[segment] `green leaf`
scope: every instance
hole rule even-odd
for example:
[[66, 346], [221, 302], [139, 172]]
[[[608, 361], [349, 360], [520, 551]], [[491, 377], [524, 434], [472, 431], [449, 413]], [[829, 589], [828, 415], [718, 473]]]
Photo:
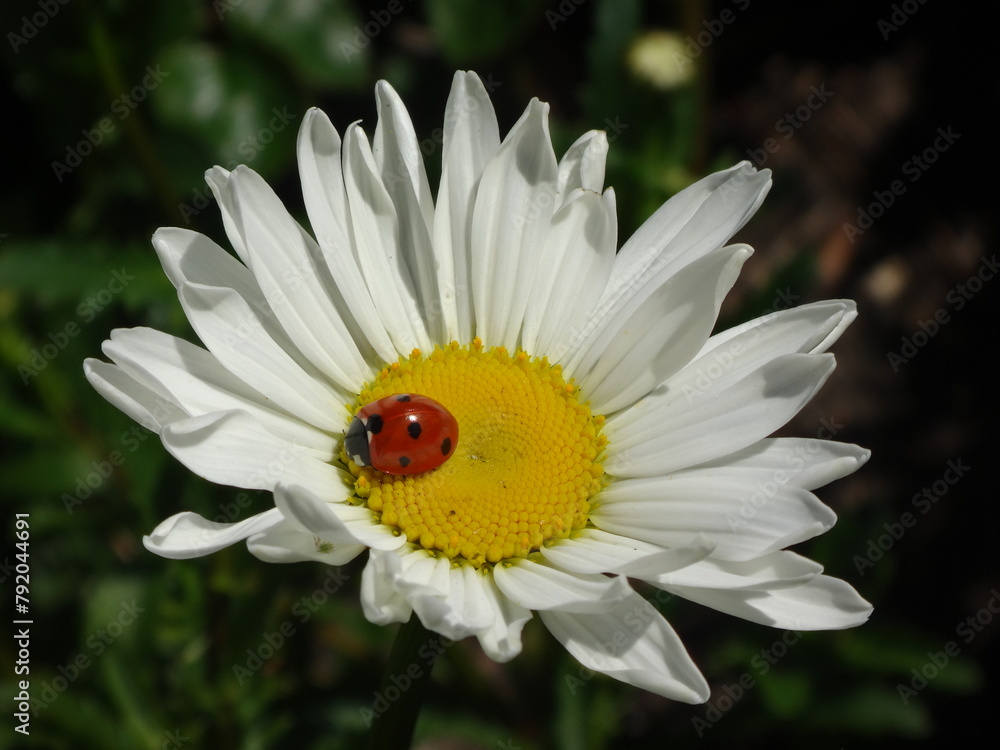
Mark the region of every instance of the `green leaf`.
[[[914, 668], [919, 672], [929, 663], [946, 663], [941, 669], [935, 664], [928, 671], [937, 674], [928, 684], [933, 689], [964, 693], [976, 690], [982, 684], [982, 673], [978, 665], [960, 653], [964, 645], [958, 638], [948, 641], [897, 623], [888, 628], [868, 626], [862, 630], [846, 632], [834, 641], [837, 652], [845, 663], [873, 673], [890, 675], [899, 679], [905, 684], [909, 684]], [[958, 648], [957, 657], [945, 652], [950, 641], [953, 654]]]
[[[35, 743], [29, 746], [52, 750], [94, 748], [100, 747], [104, 750], [135, 750], [130, 738], [121, 731], [120, 717], [113, 714], [104, 703], [97, 699], [93, 676], [88, 671], [46, 707], [40, 710], [38, 718], [31, 725], [31, 738]], [[61, 674], [56, 673], [38, 680], [39, 686]]]
[[7, 452], [1, 465], [4, 481], [4, 491], [11, 496], [22, 495], [32, 497], [49, 496], [47, 501], [55, 506], [63, 507], [57, 493], [70, 492], [77, 482], [85, 479], [92, 470], [88, 463], [87, 454], [82, 451], [61, 445], [35, 447], [30, 452], [21, 453]]
[[56, 427], [46, 418], [44, 414], [17, 401], [4, 382], [3, 391], [0, 395], [0, 432], [15, 438], [53, 438], [57, 433]]
[[116, 714], [121, 718], [120, 729], [131, 737], [134, 747], [148, 747], [153, 748], [166, 746], [167, 742], [163, 740], [163, 734], [158, 727], [158, 720], [155, 715], [156, 698], [146, 690], [141, 689], [136, 677], [143, 674], [143, 670], [135, 670], [131, 658], [119, 650], [109, 649], [108, 654], [100, 661], [107, 688], [117, 706]]
[[850, 733], [868, 735], [901, 735], [911, 737], [922, 737], [928, 735], [933, 727], [931, 717], [923, 706], [913, 700], [904, 705], [895, 689], [888, 686], [873, 685], [860, 688], [841, 698], [822, 701], [814, 706], [811, 711], [799, 717], [802, 727], [835, 731], [840, 736]]
[[145, 609], [142, 580], [126, 576], [101, 579], [92, 591], [87, 592], [84, 625], [84, 638], [95, 644], [94, 648], [103, 651], [108, 649], [98, 649], [99, 643], [109, 647], [117, 642], [126, 642], [135, 637], [135, 625], [148, 615]]
[[[374, 19], [360, 20], [348, 4], [334, 0], [326, 0], [289, 2], [285, 0], [244, 0], [238, 3], [217, 3], [220, 16], [237, 33], [266, 45], [308, 84], [339, 89], [357, 89], [365, 84], [369, 77], [369, 36], [366, 31], [373, 20], [378, 29], [385, 25]], [[378, 18], [395, 18], [388, 10], [382, 9]]]
[[549, 4], [538, 0], [514, 0], [504, 3], [484, 3], [479, 0], [428, 0], [427, 11], [431, 27], [449, 62], [462, 65], [491, 58], [507, 49], [533, 25], [545, 23], [545, 7]]
[[172, 296], [172, 287], [162, 271], [152, 247], [135, 245], [109, 251], [109, 244], [105, 242], [62, 240], [25, 240], [5, 242], [5, 251], [0, 260], [0, 286], [30, 295], [32, 299], [46, 307], [68, 303], [74, 307], [69, 319], [80, 324], [88, 323], [117, 299], [132, 308], [143, 306]]
[[[594, 35], [588, 40], [587, 51], [588, 78], [582, 89], [581, 95], [589, 119], [599, 121], [609, 113], [628, 117], [629, 107], [637, 103], [625, 69], [625, 57], [628, 46], [640, 29], [641, 9], [637, 0], [596, 0], [595, 5]], [[649, 99], [648, 95], [643, 97], [644, 101]]]
[[803, 673], [789, 672], [778, 670], [773, 670], [760, 675], [757, 681], [760, 691], [761, 700], [773, 715], [784, 718], [800, 715], [812, 699], [812, 688], [809, 676]]
[[268, 60], [241, 50], [223, 53], [210, 45], [194, 42], [175, 46], [164, 54], [163, 69], [170, 71], [172, 85], [161, 90], [153, 103], [163, 121], [195, 137], [207, 147], [213, 160], [231, 170], [238, 164], [248, 164], [263, 175], [274, 171], [294, 153], [295, 132], [304, 111], [287, 78]]

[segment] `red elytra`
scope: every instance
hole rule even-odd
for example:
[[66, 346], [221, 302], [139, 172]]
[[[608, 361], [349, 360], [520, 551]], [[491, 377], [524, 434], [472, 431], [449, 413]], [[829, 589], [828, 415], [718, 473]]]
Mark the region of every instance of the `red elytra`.
[[424, 396], [413, 394], [395, 394], [364, 405], [356, 414], [345, 436], [344, 447], [350, 459], [360, 466], [369, 466], [384, 473], [399, 475], [417, 474], [436, 468], [445, 462], [453, 453], [458, 441], [458, 425], [453, 415], [437, 401]]

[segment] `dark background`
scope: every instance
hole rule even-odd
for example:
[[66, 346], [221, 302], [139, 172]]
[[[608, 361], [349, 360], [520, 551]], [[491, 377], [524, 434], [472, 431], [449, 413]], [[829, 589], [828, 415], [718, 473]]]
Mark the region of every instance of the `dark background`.
[[[225, 243], [220, 219], [200, 176], [212, 164], [248, 163], [274, 184], [293, 212], [303, 215], [294, 161], [295, 131], [307, 106], [322, 106], [340, 130], [360, 117], [373, 132], [375, 80], [387, 77], [408, 104], [436, 186], [440, 156], [436, 135], [454, 69], [475, 69], [489, 83], [503, 134], [534, 95], [550, 102], [557, 153], [588, 128], [605, 128], [612, 142], [607, 183], [618, 191], [622, 242], [665, 198], [706, 173], [747, 158], [775, 172], [771, 196], [739, 237], [757, 249], [723, 310], [721, 328], [781, 305], [842, 296], [858, 300], [860, 317], [834, 348], [839, 366], [824, 390], [783, 433], [810, 437], [835, 424], [836, 438], [870, 447], [874, 457], [861, 471], [818, 492], [841, 516], [836, 529], [801, 547], [875, 604], [873, 619], [861, 629], [796, 637], [678, 601], [662, 607], [714, 688], [706, 707], [675, 704], [600, 677], [579, 682], [579, 668], [535, 621], [526, 631], [525, 654], [508, 665], [494, 665], [470, 642], [453, 645], [438, 664], [417, 738], [424, 748], [801, 747], [834, 748], [959, 745], [980, 739], [997, 704], [1000, 567], [997, 562], [995, 331], [999, 278], [969, 283], [995, 256], [997, 70], [992, 27], [972, 3], [637, 2], [632, 0], [357, 2], [236, 0], [129, 3], [106, 0], [7, 2], [0, 14], [3, 194], [0, 198], [0, 402], [3, 612], [13, 612], [14, 512], [31, 513], [32, 691], [50, 697], [33, 720], [26, 748], [357, 748], [393, 633], [365, 622], [356, 597], [360, 566], [330, 572], [314, 565], [267, 566], [238, 547], [195, 561], [165, 561], [144, 551], [140, 536], [182, 508], [231, 521], [270, 506], [267, 495], [217, 487], [191, 476], [87, 386], [80, 366], [114, 327], [144, 325], [191, 336], [147, 238], [160, 225], [189, 226]], [[636, 45], [659, 41], [666, 30], [680, 40], [687, 80], [659, 88], [635, 63]], [[0, 647], [0, 695], [14, 695], [14, 650], [7, 638]], [[281, 627], [293, 630], [248, 677], [239, 672]], [[0, 731], [0, 748], [20, 741], [8, 710]], [[954, 134], [947, 150], [933, 150], [940, 131]], [[859, 210], [878, 217], [858, 235]], [[922, 170], [912, 160], [928, 149], [934, 162]], [[133, 109], [120, 98], [139, 87]]]

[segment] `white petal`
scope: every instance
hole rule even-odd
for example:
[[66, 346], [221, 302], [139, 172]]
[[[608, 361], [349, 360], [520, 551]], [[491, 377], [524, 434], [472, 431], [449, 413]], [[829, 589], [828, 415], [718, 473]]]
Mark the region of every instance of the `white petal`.
[[493, 660], [499, 662], [506, 662], [518, 655], [522, 649], [521, 633], [526, 622], [531, 619], [532, 614], [530, 610], [519, 605], [504, 596], [490, 576], [482, 576], [483, 588], [486, 599], [494, 612], [494, 620], [491, 626], [475, 633], [485, 653]]
[[697, 470], [719, 476], [727, 475], [743, 478], [748, 484], [770, 481], [784, 482], [808, 490], [813, 490], [852, 473], [866, 463], [871, 452], [856, 445], [826, 440], [795, 438], [774, 438], [762, 440], [742, 450], [699, 466]]
[[431, 193], [424, 167], [423, 158], [411, 120], [401, 99], [387, 82], [380, 80], [376, 86], [376, 98], [378, 121], [373, 140], [372, 153], [386, 189], [392, 200], [399, 223], [399, 249], [414, 284], [415, 294], [427, 325], [429, 335], [436, 341], [443, 341], [446, 333], [440, 310], [440, 294], [431, 237], [434, 209]]
[[242, 166], [233, 171], [223, 196], [249, 254], [250, 266], [268, 301], [270, 308], [298, 349], [321, 371], [346, 391], [356, 391], [373, 373], [350, 333], [347, 323], [352, 317], [340, 295], [326, 262], [317, 244], [288, 213], [274, 192], [255, 171]]
[[211, 190], [219, 206], [226, 233], [235, 251], [244, 264], [249, 265], [249, 256], [241, 234], [238, 230], [237, 225], [224, 200], [223, 195], [231, 173], [222, 167], [217, 166], [208, 170], [205, 174], [205, 179]]
[[479, 77], [474, 72], [456, 72], [445, 112], [442, 152], [442, 173], [434, 219], [434, 250], [438, 268], [441, 309], [448, 340], [471, 341], [475, 334], [472, 308], [471, 255], [472, 220], [477, 190], [485, 165], [500, 146], [497, 121], [490, 99]]
[[539, 255], [535, 278], [525, 312], [522, 334], [522, 347], [536, 356], [548, 355], [551, 361], [561, 361], [566, 349], [564, 342], [575, 334], [574, 326], [583, 318], [603, 291], [615, 253], [617, 232], [617, 222], [614, 192], [610, 190], [602, 195], [580, 189], [578, 198], [555, 215]]
[[[325, 502], [313, 490], [288, 484], [278, 484], [274, 490], [275, 503], [285, 518], [294, 523], [302, 530], [334, 544], [358, 545], [362, 544], [374, 549], [387, 550], [397, 549], [407, 542], [404, 535], [395, 536], [390, 528], [377, 522], [369, 509], [340, 502]], [[330, 485], [325, 496], [336, 493], [337, 485]]]
[[746, 222], [760, 204], [770, 185], [770, 173], [768, 169], [758, 173], [746, 161], [731, 169], [712, 175], [679, 193], [658, 210], [625, 244], [616, 256], [610, 279], [601, 298], [591, 308], [587, 317], [579, 321], [576, 335], [567, 342], [566, 369], [572, 375], [579, 366], [584, 374], [595, 362], [592, 355], [582, 363], [595, 338], [601, 338], [609, 318], [617, 317], [624, 307], [635, 304], [648, 296], [651, 290], [701, 257], [723, 246], [736, 230]]
[[687, 399], [668, 383], [646, 398], [608, 420], [604, 430], [609, 440], [608, 455], [603, 465], [608, 473], [615, 476], [657, 476], [715, 459], [745, 448], [782, 426], [808, 402], [830, 375], [836, 365], [831, 354], [794, 354], [777, 358], [728, 387], [713, 385]]
[[351, 222], [360, 266], [375, 305], [398, 352], [408, 356], [413, 348], [432, 349], [416, 297], [417, 292], [400, 245], [400, 225], [395, 207], [381, 177], [366, 136], [356, 123], [347, 129], [344, 144], [344, 173], [350, 209]]
[[304, 201], [310, 222], [340, 296], [356, 322], [359, 330], [353, 333], [357, 341], [367, 340], [382, 361], [393, 361], [397, 355], [363, 278], [351, 239], [352, 230], [342, 168], [341, 138], [327, 116], [320, 110], [313, 108], [304, 115], [298, 138], [298, 161]]
[[187, 559], [208, 555], [245, 539], [252, 535], [264, 532], [280, 523], [282, 519], [277, 509], [272, 509], [236, 523], [219, 523], [208, 520], [193, 512], [183, 512], [170, 517], [161, 523], [147, 536], [143, 537], [143, 545], [151, 552], [170, 559]]
[[399, 188], [399, 200], [394, 202], [398, 208], [405, 203], [422, 220], [425, 231], [429, 231], [433, 222], [433, 200], [424, 167], [422, 154], [413, 125], [403, 101], [389, 83], [381, 79], [375, 87], [378, 121], [373, 140], [373, 155], [390, 193]]
[[833, 343], [856, 316], [855, 303], [848, 301], [825, 301], [776, 312], [713, 336], [693, 360], [670, 381], [669, 388], [676, 394], [682, 394], [689, 401], [699, 393], [712, 387], [719, 389], [737, 381], [777, 357], [795, 353], [820, 353]]
[[598, 528], [669, 547], [691, 544], [696, 534], [703, 534], [718, 545], [712, 555], [727, 560], [748, 560], [811, 538], [826, 531], [834, 525], [837, 516], [811, 493], [789, 485], [751, 486], [730, 478], [713, 478], [676, 475], [672, 476], [616, 481], [592, 500], [596, 507], [590, 518]]
[[497, 612], [486, 590], [492, 587], [486, 571], [462, 564], [453, 567], [449, 560], [448, 570], [450, 581], [450, 589], [438, 621], [430, 620], [425, 612], [421, 610], [421, 618], [426, 627], [446, 635], [450, 631], [457, 635], [467, 632], [471, 634], [490, 628], [494, 623], [497, 616]]
[[821, 573], [823, 569], [821, 565], [791, 551], [780, 550], [746, 561], [735, 562], [712, 558], [702, 560], [680, 570], [642, 579], [655, 585], [672, 585], [716, 589], [771, 589], [798, 586], [811, 580]]
[[606, 132], [598, 130], [593, 130], [584, 134], [569, 148], [558, 166], [557, 191], [559, 198], [557, 209], [569, 201], [578, 199], [584, 190], [601, 194], [604, 188], [605, 168], [609, 144]]
[[[178, 291], [187, 284], [231, 290], [244, 300], [267, 335], [300, 364], [306, 362], [276, 318], [252, 271], [207, 237], [193, 231], [176, 228], [161, 228], [153, 235], [153, 244], [166, 274]], [[233, 225], [233, 231], [237, 232], [233, 217], [229, 214], [228, 203], [224, 193], [220, 193], [227, 202], [223, 206], [225, 214]], [[225, 190], [225, 181], [220, 189]]]
[[247, 539], [247, 549], [255, 556], [265, 562], [278, 563], [288, 563], [304, 561], [316, 561], [332, 566], [344, 565], [354, 559], [368, 548], [364, 545], [334, 544], [302, 530], [299, 526], [283, 519], [281, 522], [263, 532], [257, 533]]
[[757, 623], [785, 629], [806, 631], [843, 629], [858, 626], [867, 621], [873, 609], [851, 586], [840, 579], [819, 575], [801, 586], [768, 590], [739, 590], [735, 591], [669, 586], [664, 588], [684, 598]]
[[652, 604], [633, 592], [627, 599], [604, 612], [589, 614], [543, 611], [539, 614], [546, 627], [583, 666], [627, 683], [672, 699], [688, 703], [704, 703], [710, 695], [709, 687], [674, 631]]
[[[450, 588], [451, 581], [449, 573], [450, 560], [444, 556], [437, 555], [424, 549], [416, 548], [412, 553], [402, 555], [399, 560], [400, 564], [398, 572], [393, 577], [397, 582], [405, 579], [405, 583], [415, 588], [424, 587], [425, 592], [433, 592], [432, 595], [442, 598], [447, 595]], [[390, 565], [391, 570], [395, 569]]]
[[612, 277], [597, 312], [600, 316], [619, 297], [631, 295], [643, 279], [665, 271], [673, 273], [707, 253], [724, 245], [754, 214], [770, 188], [770, 170], [757, 171], [747, 162], [742, 162], [730, 169], [710, 175], [675, 195], [649, 218], [623, 246], [616, 259]]
[[91, 385], [107, 400], [145, 428], [159, 434], [164, 426], [173, 422], [186, 419], [189, 415], [177, 404], [138, 382], [119, 367], [93, 358], [88, 358], [84, 363], [84, 373]]
[[504, 346], [511, 350], [515, 348], [533, 280], [539, 252], [552, 215], [555, 199], [557, 168], [548, 129], [548, 106], [534, 98], [484, 170], [474, 210], [472, 237], [472, 283], [477, 335], [489, 346]]
[[335, 493], [339, 487], [341, 495], [346, 495], [345, 472], [316, 458], [310, 449], [281, 440], [266, 430], [247, 412], [234, 410], [195, 417], [168, 425], [162, 431], [161, 438], [167, 450], [192, 471], [213, 482], [249, 489], [273, 490], [281, 482], [303, 485], [315, 492]]
[[595, 528], [588, 528], [571, 538], [564, 539], [542, 547], [540, 551], [543, 557], [554, 566], [577, 573], [593, 574], [604, 573], [620, 574], [639, 578], [672, 572], [704, 558], [714, 550], [715, 544], [703, 537], [688, 546], [671, 549], [635, 539], [617, 535]]
[[263, 295], [251, 271], [219, 245], [200, 233], [180, 228], [168, 227], [158, 229], [151, 239], [165, 273], [175, 288], [186, 282], [193, 282], [207, 285], [233, 288], [245, 298], [259, 305], [266, 305]]
[[233, 290], [186, 283], [178, 289], [179, 297], [189, 320], [201, 339], [224, 367], [278, 406], [306, 422], [326, 431], [334, 432], [343, 430], [348, 418], [345, 405], [350, 399], [333, 385], [304, 370], [265, 330], [257, 313]]
[[494, 580], [501, 591], [514, 602], [528, 609], [537, 610], [549, 609], [570, 612], [589, 612], [602, 611], [621, 601], [630, 594], [631, 590], [624, 578], [566, 572], [550, 566], [523, 559], [494, 566]]
[[421, 550], [416, 550], [400, 557], [380, 556], [383, 574], [390, 586], [404, 596], [425, 627], [454, 640], [459, 640], [494, 625], [495, 612], [485, 592], [484, 574], [467, 565], [452, 566], [451, 560], [443, 556], [435, 557]]
[[340, 136], [325, 113], [317, 108], [310, 108], [303, 117], [297, 139], [297, 157], [304, 202], [311, 225], [320, 244], [344, 253], [339, 257], [354, 258], [346, 247], [349, 223], [348, 206], [342, 168], [342, 144]]
[[180, 404], [189, 415], [198, 416], [213, 412], [240, 409], [248, 412], [269, 431], [286, 440], [308, 447], [325, 456], [333, 456], [336, 443], [335, 438], [272, 408], [265, 398], [229, 372], [207, 351], [186, 341], [149, 328], [116, 329], [103, 347], [105, 353], [136, 379]]
[[635, 306], [626, 306], [605, 323], [603, 333], [593, 341], [574, 370], [582, 389], [588, 396], [596, 413], [611, 414], [651, 391], [679, 370], [700, 350], [710, 334], [723, 300], [735, 281], [743, 264], [753, 251], [746, 245], [734, 245], [706, 255], [668, 278]]
[[[755, 358], [762, 362], [780, 355], [790, 353], [821, 353], [828, 349], [857, 317], [856, 303], [852, 300], [824, 300], [766, 314], [719, 333], [709, 340], [699, 356], [718, 349], [725, 344], [737, 356], [743, 355], [742, 348], [753, 349], [749, 361]], [[740, 346], [735, 345], [738, 339]]]
[[368, 564], [363, 569], [360, 596], [365, 617], [375, 625], [386, 625], [396, 622], [406, 622], [412, 614], [412, 609], [405, 597], [391, 585], [387, 573], [391, 565], [397, 571], [399, 564], [399, 554], [395, 551], [382, 552], [377, 550], [371, 550]]

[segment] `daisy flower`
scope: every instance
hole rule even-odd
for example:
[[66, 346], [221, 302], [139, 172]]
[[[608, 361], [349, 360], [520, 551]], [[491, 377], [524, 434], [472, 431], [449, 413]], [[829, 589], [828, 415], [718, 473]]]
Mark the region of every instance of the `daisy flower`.
[[[456, 641], [474, 635], [490, 658], [505, 662], [520, 653], [522, 627], [535, 614], [582, 666], [681, 702], [705, 702], [710, 689], [666, 618], [630, 584], [631, 579], [753, 622], [797, 630], [848, 628], [865, 622], [872, 609], [847, 583], [822, 574], [821, 566], [785, 548], [831, 529], [836, 517], [811, 491], [860, 467], [870, 454], [857, 446], [816, 439], [767, 438], [807, 403], [835, 368], [827, 352], [856, 314], [852, 301], [820, 302], [777, 312], [712, 336], [720, 305], [752, 250], [727, 241], [754, 214], [770, 186], [770, 173], [743, 163], [697, 182], [664, 204], [617, 252], [616, 194], [603, 186], [608, 140], [600, 130], [586, 133], [558, 160], [550, 141], [547, 104], [534, 99], [503, 140], [486, 90], [475, 73], [456, 73], [444, 117], [441, 182], [434, 200], [413, 125], [398, 94], [384, 81], [376, 86], [378, 122], [371, 142], [357, 122], [340, 137], [325, 114], [313, 108], [303, 118], [296, 151], [310, 233], [300, 225], [260, 176], [245, 166], [206, 173], [237, 258], [200, 233], [178, 228], [159, 229], [153, 246], [203, 347], [149, 328], [116, 329], [102, 349], [112, 362], [87, 360], [86, 377], [103, 396], [159, 437], [172, 456], [211, 482], [273, 492], [275, 508], [229, 525], [181, 511], [143, 538], [147, 550], [175, 560], [205, 555], [241, 541], [262, 561], [343, 564], [367, 552], [361, 587], [363, 613], [375, 624], [418, 620], [428, 629]], [[436, 459], [437, 438], [411, 438], [415, 473], [384, 473], [374, 467], [405, 437], [398, 396], [428, 397], [455, 418], [458, 438]], [[369, 458], [345, 450], [345, 436], [359, 411], [364, 416], [349, 442], [372, 449]], [[381, 433], [367, 415], [385, 398]]]

